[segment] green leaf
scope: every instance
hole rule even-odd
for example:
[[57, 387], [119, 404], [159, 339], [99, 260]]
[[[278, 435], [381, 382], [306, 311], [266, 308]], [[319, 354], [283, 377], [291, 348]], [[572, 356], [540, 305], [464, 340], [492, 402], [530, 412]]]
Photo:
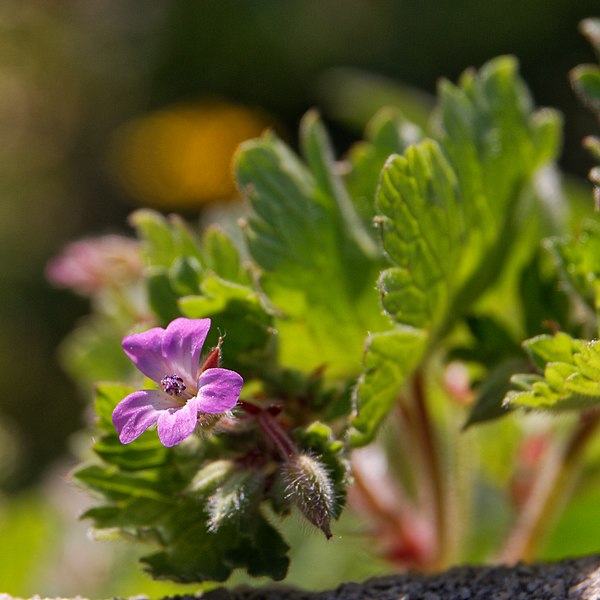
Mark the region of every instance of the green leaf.
[[192, 496], [200, 498], [205, 498], [230, 477], [236, 467], [233, 461], [226, 459], [222, 459], [210, 462], [197, 472], [193, 478], [187, 490]]
[[120, 442], [116, 434], [102, 437], [94, 446], [94, 450], [106, 463], [118, 466], [127, 471], [133, 471], [158, 467], [167, 464], [170, 456], [168, 450], [161, 443], [154, 431], [145, 433], [132, 444], [125, 445]]
[[190, 256], [200, 260], [200, 255], [198, 241], [182, 219], [176, 215], [172, 215], [167, 219], [157, 212], [149, 209], [142, 209], [133, 213], [130, 217], [130, 222], [136, 229], [138, 236], [143, 241], [143, 249], [146, 260], [150, 266], [169, 268], [174, 261], [182, 256]]
[[395, 156], [388, 161], [383, 172], [377, 200], [382, 216], [380, 222], [384, 247], [396, 267], [383, 272], [379, 280], [384, 309], [398, 322], [416, 327], [435, 328], [446, 315], [452, 291], [464, 276], [459, 259], [463, 251], [464, 231], [457, 189], [456, 176], [435, 142], [429, 140], [408, 149], [404, 156]]
[[538, 367], [544, 368], [547, 363], [554, 362], [560, 362], [571, 363], [575, 353], [579, 352], [585, 344], [585, 340], [578, 340], [574, 339], [566, 333], [559, 332], [554, 335], [540, 335], [525, 341], [523, 345], [525, 349], [531, 358]]
[[209, 530], [213, 532], [224, 526], [232, 526], [239, 527], [243, 520], [248, 517], [250, 513], [255, 514], [262, 494], [263, 478], [259, 472], [249, 469], [241, 470], [237, 469], [231, 473], [211, 495], [208, 500], [208, 522]]
[[225, 581], [234, 568], [245, 568], [251, 576], [268, 576], [279, 581], [285, 576], [289, 562], [287, 555], [288, 547], [278, 533], [264, 518], [259, 512], [252, 515], [242, 533], [235, 528], [223, 527], [213, 532], [209, 530], [197, 503], [191, 502], [186, 506], [171, 515], [161, 526], [161, 532], [166, 544], [164, 550], [142, 558], [152, 576], [159, 579], [166, 578], [182, 583], [209, 581]]
[[554, 411], [591, 408], [600, 405], [600, 341], [592, 341], [587, 343], [583, 340], [577, 340], [561, 332], [553, 336], [539, 336], [525, 342], [526, 350], [543, 370], [543, 375], [513, 376], [512, 381], [521, 391], [509, 391], [504, 400], [505, 405], [549, 410]]
[[135, 388], [121, 384], [115, 383], [101, 383], [96, 385], [95, 392], [95, 402], [94, 406], [97, 419], [97, 425], [101, 430], [110, 434], [114, 433], [115, 429], [112, 420], [112, 413], [117, 404], [128, 395], [136, 390]]
[[548, 110], [533, 112], [527, 92], [517, 75], [517, 64], [512, 58], [504, 57], [487, 63], [478, 74], [466, 72], [458, 87], [446, 82], [441, 83], [436, 132], [439, 142], [428, 140], [409, 148], [403, 156], [390, 159], [384, 168], [377, 199], [381, 214], [383, 244], [395, 267], [385, 272], [379, 280], [385, 309], [398, 323], [430, 328], [434, 337], [438, 330], [443, 334], [497, 277], [506, 263], [512, 243], [524, 218], [516, 209], [537, 169], [557, 154], [560, 119], [556, 113]]
[[178, 296], [173, 288], [170, 277], [166, 269], [162, 267], [154, 267], [149, 270], [146, 278], [146, 282], [148, 293], [148, 299], [151, 307], [154, 312], [163, 322], [167, 323], [180, 316], [181, 316], [178, 305]]
[[179, 308], [184, 315], [191, 318], [199, 318], [210, 317], [212, 321], [212, 329], [206, 344], [216, 344], [216, 335], [225, 335], [225, 341], [222, 349], [224, 364], [229, 368], [240, 371], [247, 376], [254, 376], [260, 373], [265, 373], [274, 368], [276, 344], [276, 338], [273, 326], [273, 318], [265, 309], [261, 300], [255, 291], [243, 285], [222, 280], [215, 275], [209, 274], [204, 279], [201, 286], [202, 296], [190, 296], [179, 299]]
[[124, 527], [129, 526], [129, 521], [124, 521], [122, 511], [117, 505], [103, 505], [93, 507], [85, 511], [80, 517], [81, 520], [88, 519], [93, 520], [93, 526], [97, 529], [109, 529], [117, 527]]
[[168, 274], [172, 289], [178, 296], [189, 295], [198, 293], [202, 276], [202, 269], [200, 263], [195, 257], [181, 256], [174, 261], [168, 271]]
[[557, 237], [546, 240], [545, 244], [554, 258], [561, 274], [563, 283], [572, 291], [579, 295], [595, 313], [600, 306], [600, 222], [596, 220], [587, 220], [582, 224], [580, 232], [574, 236]]
[[580, 65], [571, 70], [570, 74], [572, 86], [576, 92], [587, 106], [597, 113], [600, 113], [600, 68], [595, 65]]
[[254, 523], [254, 530], [251, 538], [237, 549], [229, 553], [229, 557], [233, 559], [238, 566], [244, 566], [250, 575], [255, 577], [266, 576], [278, 581], [284, 579], [287, 573], [289, 562], [287, 555], [289, 548], [277, 530], [260, 514]]
[[90, 508], [81, 515], [80, 519], [90, 519], [93, 523], [94, 528], [101, 530], [120, 528], [130, 532], [137, 527], [142, 527], [146, 528], [156, 526], [164, 519], [166, 514], [173, 510], [173, 506], [169, 506], [163, 501], [158, 501], [148, 498], [133, 498], [124, 501], [120, 501], [118, 505], [104, 505]]
[[566, 325], [570, 319], [570, 309], [569, 298], [560, 283], [549, 252], [537, 252], [533, 259], [526, 265], [521, 274], [519, 285], [520, 296], [523, 308], [524, 324], [524, 337], [534, 336], [542, 329], [545, 323], [551, 322]]
[[297, 368], [307, 372], [325, 365], [330, 378], [358, 373], [365, 331], [387, 328], [372, 287], [381, 266], [379, 260], [370, 255], [371, 243], [364, 231], [332, 162], [331, 151], [323, 131], [313, 115], [302, 126], [303, 142], [312, 170], [308, 168], [280, 141], [272, 135], [243, 144], [237, 156], [236, 173], [241, 188], [253, 204], [254, 216], [248, 221], [247, 234], [250, 253], [262, 270], [261, 285], [273, 306], [280, 343], [280, 359], [283, 366]]
[[161, 527], [161, 531], [165, 546], [163, 550], [141, 558], [151, 576], [157, 579], [169, 579], [179, 583], [187, 583], [207, 581], [223, 581], [231, 575], [232, 567], [223, 559], [228, 545], [233, 542], [224, 530], [213, 534], [209, 533], [200, 505], [189, 502], [185, 509], [172, 513]]
[[353, 419], [350, 439], [352, 446], [359, 446], [369, 443], [373, 438], [378, 426], [394, 405], [407, 378], [422, 360], [428, 339], [425, 331], [407, 327], [403, 327], [387, 332], [371, 335], [368, 341], [364, 360], [365, 370], [358, 383], [355, 392], [355, 401], [357, 416]]
[[174, 500], [170, 497], [169, 482], [165, 480], [164, 474], [156, 471], [148, 471], [124, 474], [114, 467], [104, 467], [97, 465], [83, 466], [73, 473], [73, 478], [78, 482], [112, 500], [127, 500], [131, 498], [143, 498], [170, 503]]
[[371, 226], [376, 213], [374, 201], [381, 171], [388, 157], [393, 154], [401, 154], [412, 144], [422, 141], [423, 135], [419, 128], [402, 117], [399, 111], [388, 108], [383, 108], [370, 121], [366, 130], [366, 140], [356, 143], [352, 148], [348, 157], [350, 171], [346, 177], [347, 186], [353, 198], [356, 209], [365, 224]]
[[526, 88], [518, 76], [516, 61], [509, 57], [501, 57], [486, 64], [478, 73], [466, 72], [457, 87], [445, 81], [440, 87], [440, 105], [438, 111], [438, 133], [441, 145], [457, 176], [464, 231], [464, 249], [459, 266], [467, 277], [454, 296], [450, 311], [450, 320], [461, 314], [474, 300], [494, 282], [501, 273], [527, 214], [526, 193], [537, 169], [556, 156], [560, 141], [560, 118], [556, 112], [545, 109], [534, 112]]
[[507, 359], [499, 364], [488, 372], [483, 383], [478, 391], [477, 398], [463, 427], [463, 431], [473, 425], [497, 419], [509, 413], [508, 407], [503, 404], [503, 400], [511, 387], [511, 376], [526, 366], [522, 359]]
[[250, 274], [242, 265], [239, 253], [237, 248], [229, 236], [217, 226], [210, 226], [205, 232], [202, 238], [202, 256], [207, 269], [211, 270], [222, 279], [232, 282], [250, 286], [251, 282]]
[[[309, 111], [302, 120], [300, 137], [303, 153], [306, 158], [308, 165], [316, 181], [318, 189], [334, 200], [339, 212], [343, 228], [352, 243], [362, 250], [365, 255], [374, 258], [378, 256], [378, 249], [359, 218], [342, 178], [335, 171], [335, 158], [329, 139], [316, 111]], [[354, 248], [350, 247], [349, 252], [354, 252]]]

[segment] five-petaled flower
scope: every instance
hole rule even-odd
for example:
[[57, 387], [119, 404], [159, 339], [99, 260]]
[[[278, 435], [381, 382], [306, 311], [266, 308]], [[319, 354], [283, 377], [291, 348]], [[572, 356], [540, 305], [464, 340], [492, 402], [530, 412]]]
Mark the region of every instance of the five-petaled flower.
[[124, 351], [140, 371], [159, 385], [161, 390], [142, 390], [134, 392], [122, 400], [114, 409], [112, 417], [122, 443], [127, 444], [139, 437], [147, 428], [156, 423], [159, 439], [167, 447], [176, 445], [192, 434], [203, 415], [219, 415], [231, 409], [237, 403], [243, 383], [242, 377], [236, 372], [218, 367], [218, 362], [212, 352], [201, 367], [199, 363], [202, 348], [211, 324], [210, 319], [195, 319], [177, 318], [165, 328], [153, 328], [145, 332], [126, 336], [122, 343]]

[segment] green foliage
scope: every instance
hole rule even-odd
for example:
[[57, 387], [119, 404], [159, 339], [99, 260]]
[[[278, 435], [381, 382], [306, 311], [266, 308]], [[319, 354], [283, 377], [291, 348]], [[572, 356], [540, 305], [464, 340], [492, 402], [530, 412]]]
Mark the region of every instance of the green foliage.
[[375, 335], [368, 340], [364, 360], [365, 369], [356, 389], [355, 400], [357, 416], [352, 420], [351, 441], [354, 446], [364, 445], [372, 439], [378, 426], [393, 407], [400, 391], [409, 374], [413, 371], [422, 359], [427, 341], [427, 335], [423, 330], [406, 327]]
[[596, 112], [600, 112], [600, 67], [593, 65], [582, 65], [575, 68], [571, 73], [573, 84], [576, 91], [590, 108]]
[[[226, 579], [235, 567], [245, 567], [253, 575], [265, 575], [281, 580], [287, 569], [287, 547], [279, 535], [263, 517], [258, 505], [261, 499], [262, 481], [252, 470], [237, 471], [229, 461], [209, 462], [198, 449], [180, 447], [173, 451], [162, 446], [154, 432], [147, 432], [129, 445], [119, 444], [109, 418], [114, 407], [130, 389], [120, 385], [108, 384], [98, 386], [96, 404], [101, 434], [93, 449], [103, 462], [81, 467], [73, 475], [75, 480], [102, 497], [105, 504], [88, 510], [83, 516], [93, 520], [94, 526], [101, 530], [117, 530], [127, 538], [150, 542], [159, 546], [160, 550], [142, 559], [153, 576], [183, 582]], [[270, 540], [270, 545], [264, 546], [264, 539]]]
[[[530, 100], [517, 74], [515, 60], [505, 57], [489, 62], [478, 74], [465, 73], [458, 88], [445, 81], [440, 85], [440, 100], [434, 132], [439, 141], [429, 139], [409, 147], [402, 156], [392, 156], [385, 164], [377, 194], [377, 203], [383, 246], [394, 266], [382, 272], [378, 280], [384, 309], [396, 323], [422, 329], [430, 347], [450, 330], [502, 271], [523, 217], [525, 195], [537, 169], [557, 154], [560, 119], [553, 111], [532, 111]], [[412, 348], [402, 345], [405, 349], [395, 360], [405, 359], [402, 369], [394, 365], [389, 353], [380, 349], [390, 337], [373, 336], [367, 351], [367, 370], [357, 389], [358, 416], [353, 423], [364, 435], [360, 443], [366, 443], [372, 438], [380, 421], [387, 413], [407, 376], [418, 363], [422, 354], [421, 343]], [[376, 339], [377, 349], [370, 349]]]
[[566, 287], [579, 296], [591, 310], [597, 313], [600, 303], [600, 223], [596, 220], [589, 220], [582, 225], [581, 230], [577, 235], [571, 235], [558, 238], [551, 238], [545, 241], [556, 261], [562, 279]]
[[[585, 64], [576, 67], [571, 71], [570, 76], [572, 87], [582, 100], [596, 115], [600, 120], [600, 69], [599, 65]], [[585, 19], [581, 24], [581, 30], [588, 39], [595, 51], [598, 59], [600, 60], [600, 19]], [[597, 161], [600, 161], [600, 139], [594, 136], [589, 136], [584, 140], [584, 144]], [[594, 167], [589, 174], [590, 179], [595, 186], [596, 207], [600, 206], [600, 167]]]
[[[152, 545], [153, 551], [141, 559], [152, 576], [183, 582], [225, 580], [236, 569], [281, 580], [286, 575], [288, 546], [269, 519], [273, 512], [283, 519], [294, 506], [328, 537], [345, 504], [349, 482], [349, 449], [372, 442], [387, 416], [397, 407], [406, 457], [394, 450], [398, 480], [411, 482], [406, 496], [447, 493], [466, 498], [463, 465], [469, 442], [453, 437], [451, 432], [496, 420], [516, 408], [583, 409], [597, 405], [600, 389], [600, 346], [580, 338], [594, 319], [573, 315], [573, 299], [557, 289], [560, 278], [595, 311], [597, 307], [597, 226], [592, 222], [577, 236], [557, 236], [546, 243], [554, 262], [537, 250], [541, 228], [523, 225], [536, 209], [535, 180], [539, 170], [554, 160], [560, 141], [560, 118], [551, 110], [534, 110], [513, 58], [502, 57], [464, 75], [458, 85], [442, 82], [430, 130], [426, 132], [395, 110], [382, 110], [370, 122], [365, 137], [339, 162], [317, 113], [309, 112], [301, 123], [299, 156], [272, 132], [239, 147], [234, 166], [240, 190], [250, 204], [240, 243], [213, 226], [198, 235], [180, 219], [141, 209], [132, 216], [146, 263], [144, 303], [126, 317], [127, 330], [165, 324], [179, 316], [213, 321], [206, 347], [219, 346], [224, 367], [238, 371], [245, 381], [240, 403], [209, 432], [165, 449], [151, 428], [127, 446], [120, 443], [111, 421], [115, 405], [141, 385], [101, 384], [95, 393], [98, 436], [93, 448], [98, 460], [75, 471], [74, 479], [100, 497], [100, 504], [85, 513], [97, 529]], [[470, 368], [469, 398], [453, 408], [452, 431], [439, 437], [439, 447], [454, 453], [450, 460], [435, 464], [436, 435], [451, 409], [440, 405], [451, 396], [442, 371], [449, 360], [460, 360]], [[358, 481], [385, 528], [403, 529], [404, 523], [377, 501], [377, 491]], [[435, 512], [435, 530], [426, 533], [444, 548], [443, 498], [433, 497], [434, 510], [417, 515], [423, 522]], [[388, 551], [433, 557], [431, 547], [418, 554], [418, 541]], [[554, 335], [537, 335], [546, 320], [565, 330]], [[540, 372], [514, 376], [529, 369], [527, 354]], [[116, 371], [115, 379], [131, 380], [131, 370]], [[495, 471], [481, 458], [483, 473]], [[517, 448], [513, 437], [503, 448]], [[496, 296], [506, 305], [493, 307]]]
[[308, 165], [303, 164], [282, 142], [272, 135], [243, 144], [236, 162], [236, 173], [242, 190], [252, 203], [253, 215], [248, 221], [247, 234], [250, 254], [262, 270], [260, 283], [275, 313], [275, 325], [279, 333], [280, 359], [282, 365], [309, 371], [324, 366], [331, 377], [350, 376], [359, 370], [365, 331], [383, 329], [385, 325], [372, 286], [382, 265], [374, 242], [359, 219], [342, 179], [337, 175], [329, 142], [320, 123], [314, 114], [308, 114], [301, 127], [302, 145]]
[[348, 161], [351, 167], [346, 179], [349, 190], [354, 198], [356, 208], [366, 226], [371, 227], [376, 211], [374, 199], [381, 171], [386, 161], [390, 155], [404, 152], [410, 145], [421, 141], [423, 137], [421, 129], [406, 119], [396, 110], [383, 108], [370, 120], [365, 133], [365, 140], [354, 145], [349, 154]]
[[597, 341], [587, 342], [571, 338], [568, 334], [560, 332], [552, 336], [544, 335], [528, 340], [524, 344], [526, 350], [537, 367], [543, 371], [543, 375], [534, 374], [512, 376], [512, 382], [521, 390], [508, 392], [505, 400], [505, 404], [529, 408], [556, 410], [591, 408], [600, 403], [600, 347]]
[[391, 158], [384, 169], [377, 199], [383, 218], [381, 222], [384, 247], [396, 267], [385, 272], [379, 280], [385, 309], [398, 322], [435, 331], [448, 329], [449, 321], [457, 319], [500, 272], [513, 238], [519, 231], [515, 210], [537, 168], [556, 155], [559, 139], [559, 118], [551, 111], [533, 112], [527, 95], [516, 73], [516, 63], [510, 58], [501, 58], [487, 64], [477, 76], [467, 72], [458, 88], [444, 81], [440, 87], [440, 104], [438, 110], [439, 145], [430, 140], [408, 149], [404, 156]]

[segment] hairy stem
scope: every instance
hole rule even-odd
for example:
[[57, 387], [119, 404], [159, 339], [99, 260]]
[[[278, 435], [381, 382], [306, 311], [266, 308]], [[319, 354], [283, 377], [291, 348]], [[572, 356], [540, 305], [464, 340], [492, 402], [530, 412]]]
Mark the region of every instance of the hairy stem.
[[278, 452], [283, 460], [287, 460], [290, 457], [298, 454], [298, 449], [290, 435], [277, 419], [276, 416], [280, 411], [281, 407], [277, 405], [272, 405], [266, 409], [247, 401], [240, 401], [238, 405], [248, 414], [255, 418], [263, 433], [267, 439]]
[[565, 443], [553, 447], [549, 452], [534, 483], [532, 490], [519, 515], [503, 547], [499, 559], [502, 563], [513, 564], [520, 560], [529, 561], [533, 560], [544, 538], [544, 533], [562, 508], [571, 490], [587, 444], [600, 422], [600, 412], [588, 412], [582, 414], [578, 423]]
[[264, 410], [258, 413], [257, 418], [259, 424], [264, 433], [277, 449], [282, 458], [285, 460], [299, 452], [294, 442], [289, 435], [272, 414], [266, 410]]

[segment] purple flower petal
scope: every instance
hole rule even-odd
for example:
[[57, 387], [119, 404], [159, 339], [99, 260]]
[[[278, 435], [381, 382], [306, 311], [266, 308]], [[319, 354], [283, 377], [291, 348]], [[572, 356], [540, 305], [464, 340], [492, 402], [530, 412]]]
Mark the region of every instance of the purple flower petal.
[[243, 378], [237, 373], [230, 370], [219, 368], [210, 368], [203, 372], [198, 379], [198, 410], [203, 413], [216, 414], [222, 413], [233, 408], [237, 402], [243, 385]]
[[115, 408], [112, 415], [113, 423], [118, 432], [121, 443], [126, 444], [131, 442], [141, 435], [145, 430], [157, 421], [160, 415], [176, 406], [182, 406], [175, 400], [159, 390], [143, 390], [134, 392], [122, 400]]
[[175, 446], [180, 443], [186, 438], [193, 433], [197, 423], [198, 415], [197, 402], [193, 397], [186, 405], [176, 409], [171, 409], [160, 414], [157, 424], [157, 429], [159, 438], [163, 445], [167, 447]]
[[169, 367], [163, 358], [161, 351], [162, 342], [166, 330], [156, 327], [142, 333], [130, 335], [124, 338], [122, 344], [123, 350], [141, 372], [158, 384], [165, 375], [170, 374]]
[[210, 319], [197, 319], [177, 318], [169, 324], [162, 339], [162, 357], [170, 369], [169, 373], [175, 373], [184, 379], [185, 384], [191, 389], [195, 388], [201, 352], [211, 324]]

